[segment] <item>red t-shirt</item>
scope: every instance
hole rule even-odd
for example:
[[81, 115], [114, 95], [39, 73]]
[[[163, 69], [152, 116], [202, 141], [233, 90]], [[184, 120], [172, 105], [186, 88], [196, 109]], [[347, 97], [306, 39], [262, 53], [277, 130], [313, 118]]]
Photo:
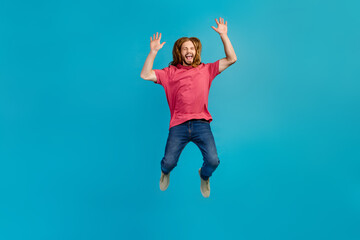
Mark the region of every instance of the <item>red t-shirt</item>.
[[168, 104], [170, 109], [171, 117], [169, 128], [180, 124], [191, 119], [201, 119], [203, 118], [212, 122], [212, 117], [208, 110], [208, 97], [211, 84], [214, 78], [219, 74], [219, 60], [213, 63], [201, 64], [195, 68], [191, 66], [184, 66], [180, 64], [176, 66], [171, 65], [162, 69], [154, 69], [157, 80], [156, 84], [160, 84], [164, 87]]

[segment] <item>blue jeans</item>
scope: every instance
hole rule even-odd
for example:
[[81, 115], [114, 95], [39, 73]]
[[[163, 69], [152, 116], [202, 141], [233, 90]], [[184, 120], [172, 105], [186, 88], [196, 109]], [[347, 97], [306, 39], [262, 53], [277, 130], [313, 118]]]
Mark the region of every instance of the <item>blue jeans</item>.
[[170, 173], [177, 164], [180, 155], [185, 146], [191, 141], [195, 143], [199, 148], [202, 154], [203, 158], [203, 163], [200, 174], [201, 178], [205, 180], [212, 176], [212, 174], [220, 163], [217, 152], [213, 135], [210, 127], [210, 123], [205, 120], [199, 119], [192, 119], [179, 125], [170, 128], [166, 146], [165, 150], [165, 154], [161, 162], [161, 170], [166, 174]]

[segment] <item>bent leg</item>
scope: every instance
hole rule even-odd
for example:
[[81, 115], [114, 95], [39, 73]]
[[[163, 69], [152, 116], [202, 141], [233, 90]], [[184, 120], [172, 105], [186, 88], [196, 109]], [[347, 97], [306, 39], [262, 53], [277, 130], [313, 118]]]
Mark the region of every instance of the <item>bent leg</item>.
[[189, 141], [189, 136], [186, 125], [179, 125], [174, 127], [170, 128], [168, 137], [165, 149], [165, 153], [163, 158], [161, 161], [161, 169], [164, 174], [166, 174], [170, 173], [177, 164], [179, 158], [182, 151]]
[[192, 135], [192, 140], [199, 148], [202, 154], [203, 158], [203, 163], [200, 174], [204, 180], [208, 180], [208, 178], [212, 176], [212, 174], [216, 169], [220, 163], [218, 156], [214, 138], [209, 123], [201, 122], [195, 122], [194, 125], [194, 130]]

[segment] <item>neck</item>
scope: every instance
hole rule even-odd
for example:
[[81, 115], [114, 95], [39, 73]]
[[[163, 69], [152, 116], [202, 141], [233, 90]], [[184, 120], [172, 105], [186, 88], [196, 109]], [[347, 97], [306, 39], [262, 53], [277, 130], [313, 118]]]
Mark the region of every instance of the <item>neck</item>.
[[184, 66], [193, 66], [191, 64], [187, 64], [184, 60], [182, 64]]

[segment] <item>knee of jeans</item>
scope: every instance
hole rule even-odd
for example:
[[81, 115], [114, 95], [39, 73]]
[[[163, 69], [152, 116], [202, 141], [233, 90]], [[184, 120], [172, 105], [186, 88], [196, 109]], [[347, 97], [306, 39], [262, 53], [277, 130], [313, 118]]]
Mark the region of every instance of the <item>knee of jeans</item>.
[[208, 163], [211, 167], [216, 168], [220, 163], [220, 161], [217, 155], [212, 156], [209, 160], [208, 158]]
[[177, 162], [175, 158], [171, 157], [165, 157], [162, 159], [162, 163], [165, 168], [169, 170], [172, 170], [177, 164]]

